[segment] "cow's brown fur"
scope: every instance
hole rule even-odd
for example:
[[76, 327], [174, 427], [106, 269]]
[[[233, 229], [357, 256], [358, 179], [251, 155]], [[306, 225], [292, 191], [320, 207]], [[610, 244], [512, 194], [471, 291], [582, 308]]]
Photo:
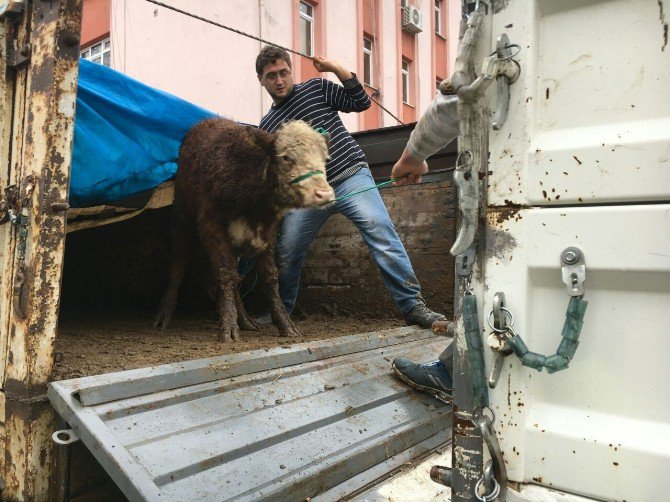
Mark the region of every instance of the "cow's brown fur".
[[[184, 275], [192, 241], [197, 235], [209, 257], [218, 279], [218, 303], [221, 340], [239, 339], [239, 329], [258, 329], [246, 313], [238, 291], [237, 256], [254, 257], [259, 275], [269, 291], [272, 320], [281, 335], [297, 335], [296, 331], [287, 314], [279, 296], [274, 251], [278, 222], [289, 208], [315, 205], [325, 197], [330, 201], [335, 197], [325, 178], [325, 161], [327, 157], [326, 140], [303, 122], [292, 122], [285, 125], [274, 135], [252, 127], [242, 126], [225, 119], [218, 118], [200, 122], [188, 132], [181, 146], [176, 179], [172, 232], [172, 263], [169, 282], [155, 324], [163, 330], [169, 322], [176, 304], [177, 292]], [[313, 170], [322, 171], [298, 183], [290, 183], [299, 176]]]

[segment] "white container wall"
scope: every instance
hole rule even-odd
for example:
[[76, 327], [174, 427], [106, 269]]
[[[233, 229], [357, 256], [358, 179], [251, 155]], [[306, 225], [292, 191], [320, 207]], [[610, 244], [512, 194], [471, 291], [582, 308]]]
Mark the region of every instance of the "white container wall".
[[[657, 497], [670, 464], [670, 404], [667, 399], [670, 376], [670, 341], [667, 314], [670, 298], [670, 52], [667, 39], [668, 15], [661, 2], [621, 0], [597, 1], [513, 1], [493, 15], [493, 41], [504, 31], [520, 48], [521, 77], [511, 88], [509, 116], [502, 130], [491, 131], [484, 294], [480, 317], [483, 327], [497, 291], [505, 292], [506, 303], [516, 319], [514, 327], [532, 351], [552, 356], [559, 345], [569, 297], [561, 278], [561, 251], [572, 245], [582, 250], [586, 266], [585, 297], [588, 303], [578, 349], [568, 369], [551, 374], [522, 366], [516, 355], [506, 358], [498, 386], [490, 394], [509, 479], [599, 499], [616, 500], [650, 500]], [[487, 366], [490, 370], [494, 353], [486, 348]], [[525, 498], [538, 501], [538, 488]], [[495, 91], [490, 106], [496, 107]]]

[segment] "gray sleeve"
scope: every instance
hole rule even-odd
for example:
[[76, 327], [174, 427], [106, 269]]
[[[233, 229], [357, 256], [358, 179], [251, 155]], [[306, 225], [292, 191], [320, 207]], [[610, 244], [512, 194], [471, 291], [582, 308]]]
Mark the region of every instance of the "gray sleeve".
[[407, 146], [408, 153], [417, 160], [424, 160], [458, 136], [459, 129], [457, 113], [457, 95], [444, 95], [439, 91], [435, 98], [418, 122], [410, 137]]

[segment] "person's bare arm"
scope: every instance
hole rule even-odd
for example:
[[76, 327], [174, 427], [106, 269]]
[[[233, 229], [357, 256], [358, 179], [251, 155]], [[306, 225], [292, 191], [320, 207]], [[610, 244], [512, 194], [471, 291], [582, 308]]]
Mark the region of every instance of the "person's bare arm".
[[393, 184], [397, 185], [421, 183], [422, 179], [422, 175], [428, 172], [428, 166], [425, 160], [418, 160], [411, 156], [406, 148], [405, 148], [399, 160], [394, 165], [392, 169], [391, 176], [392, 179], [396, 179]]

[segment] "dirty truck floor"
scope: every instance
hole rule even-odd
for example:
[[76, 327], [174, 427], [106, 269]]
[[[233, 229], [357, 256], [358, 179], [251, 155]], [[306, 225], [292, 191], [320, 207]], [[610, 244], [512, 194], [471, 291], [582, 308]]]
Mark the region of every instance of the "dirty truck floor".
[[281, 346], [351, 334], [362, 333], [403, 326], [404, 322], [400, 319], [355, 319], [343, 317], [312, 316], [295, 322], [301, 336], [289, 338], [278, 336], [274, 326], [263, 326], [259, 332], [242, 331], [240, 342], [230, 343], [217, 342], [217, 320], [210, 315], [204, 315], [176, 318], [164, 332], [153, 330], [151, 326], [152, 319], [143, 315], [127, 316], [89, 316], [82, 318], [61, 320], [56, 341], [56, 361], [52, 380], [60, 380], [145, 367], [213, 356]]

